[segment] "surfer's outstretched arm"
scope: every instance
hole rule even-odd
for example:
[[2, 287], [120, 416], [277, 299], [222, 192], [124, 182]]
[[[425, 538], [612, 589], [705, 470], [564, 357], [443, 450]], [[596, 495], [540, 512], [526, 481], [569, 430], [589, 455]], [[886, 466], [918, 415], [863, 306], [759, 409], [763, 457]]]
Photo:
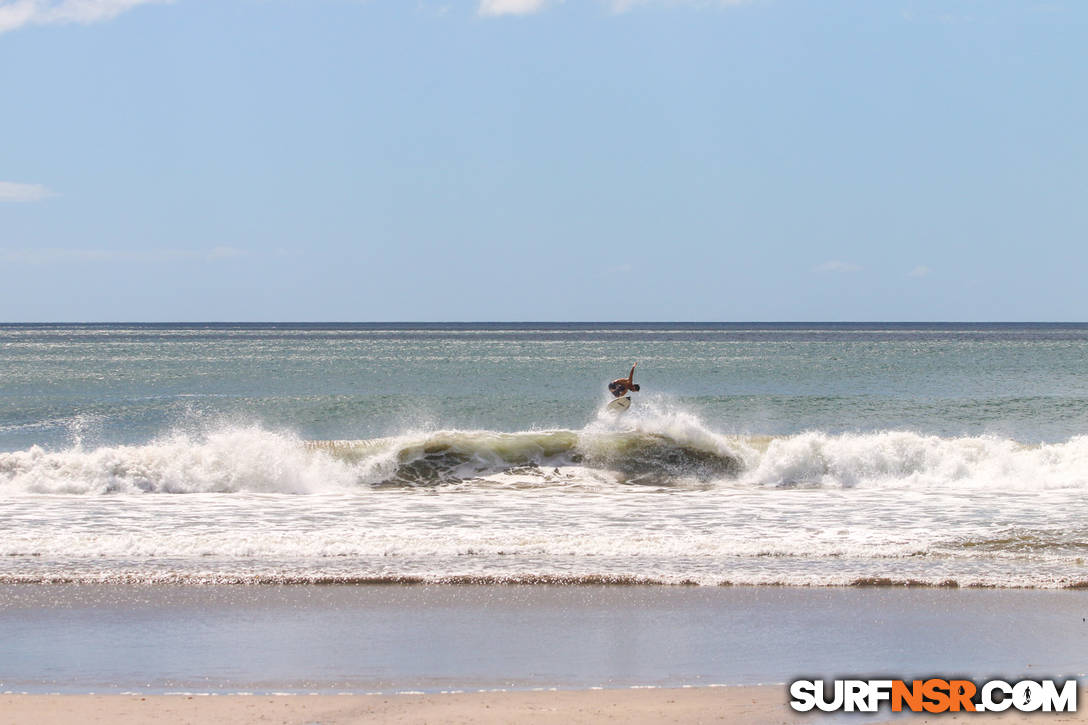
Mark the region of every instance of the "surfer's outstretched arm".
[[628, 381], [629, 383], [633, 382], [633, 375], [638, 363], [636, 362], [632, 367], [630, 372], [629, 374]]

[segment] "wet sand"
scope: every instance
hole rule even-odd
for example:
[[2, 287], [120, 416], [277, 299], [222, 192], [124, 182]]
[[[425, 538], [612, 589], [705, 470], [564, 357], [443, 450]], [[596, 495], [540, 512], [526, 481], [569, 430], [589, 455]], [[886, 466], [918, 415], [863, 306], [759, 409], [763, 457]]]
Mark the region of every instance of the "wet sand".
[[801, 677], [870, 676], [925, 677], [940, 673], [979, 678], [1083, 676], [1088, 669], [1088, 591], [966, 590], [923, 588], [867, 588], [417, 585], [363, 586], [0, 585], [0, 692], [83, 694], [258, 693], [349, 693], [552, 688], [567, 689], [779, 684]]
[[[976, 680], [1083, 676], [1088, 667], [1088, 592], [880, 587], [862, 588], [442, 585], [278, 586], [24, 584], [0, 586], [0, 723], [296, 723], [441, 722], [486, 723], [713, 722], [758, 723], [903, 721], [903, 717], [793, 713], [783, 684], [796, 678], [961, 676]], [[971, 715], [1003, 722], [1084, 722], [1088, 705], [1079, 714]], [[937, 721], [931, 716], [908, 716], [911, 722]], [[948, 713], [940, 723], [967, 717]]]
[[532, 723], [549, 724], [618, 722], [667, 723], [725, 722], [734, 723], [792, 723], [800, 720], [784, 703], [784, 690], [779, 687], [740, 687], [728, 688], [481, 693], [424, 695], [298, 696], [111, 696], [34, 695], [0, 696], [0, 725], [35, 722], [41, 725], [108, 724], [207, 722], [224, 723], [319, 723], [326, 725], [381, 722], [386, 723]]

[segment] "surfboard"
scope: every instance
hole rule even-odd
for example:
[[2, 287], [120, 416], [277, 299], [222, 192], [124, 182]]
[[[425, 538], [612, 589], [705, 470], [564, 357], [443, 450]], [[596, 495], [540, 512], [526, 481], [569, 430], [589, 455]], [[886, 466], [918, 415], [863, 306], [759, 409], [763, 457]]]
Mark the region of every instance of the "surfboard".
[[606, 407], [609, 411], [620, 412], [627, 410], [631, 404], [631, 396], [623, 396], [615, 399], [608, 403]]

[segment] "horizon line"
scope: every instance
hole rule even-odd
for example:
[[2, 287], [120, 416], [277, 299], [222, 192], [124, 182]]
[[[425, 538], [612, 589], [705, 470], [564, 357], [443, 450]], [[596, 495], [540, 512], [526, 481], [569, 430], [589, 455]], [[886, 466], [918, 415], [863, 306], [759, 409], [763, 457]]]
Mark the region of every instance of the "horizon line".
[[879, 324], [906, 325], [1088, 325], [1088, 320], [96, 320], [84, 321], [62, 320], [38, 320], [34, 321], [0, 321], [0, 326], [31, 325], [67, 325], [76, 326], [99, 325], [501, 325], [505, 324], [516, 325], [695, 325], [872, 325]]

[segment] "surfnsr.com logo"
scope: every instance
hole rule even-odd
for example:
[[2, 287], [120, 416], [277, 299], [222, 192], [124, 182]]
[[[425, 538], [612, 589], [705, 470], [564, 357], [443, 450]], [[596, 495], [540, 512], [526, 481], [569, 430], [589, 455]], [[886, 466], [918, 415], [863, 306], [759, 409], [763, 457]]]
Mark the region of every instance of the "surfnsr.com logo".
[[887, 703], [893, 712], [1000, 712], [1012, 708], [1021, 712], [1075, 712], [1077, 708], [1077, 680], [1070, 679], [1060, 683], [1054, 680], [1023, 680], [1011, 683], [999, 679], [976, 683], [970, 680], [931, 678], [924, 680], [848, 679], [826, 682], [822, 680], [796, 680], [789, 685], [790, 705], [795, 711], [806, 712], [815, 709], [826, 712], [876, 712]]

